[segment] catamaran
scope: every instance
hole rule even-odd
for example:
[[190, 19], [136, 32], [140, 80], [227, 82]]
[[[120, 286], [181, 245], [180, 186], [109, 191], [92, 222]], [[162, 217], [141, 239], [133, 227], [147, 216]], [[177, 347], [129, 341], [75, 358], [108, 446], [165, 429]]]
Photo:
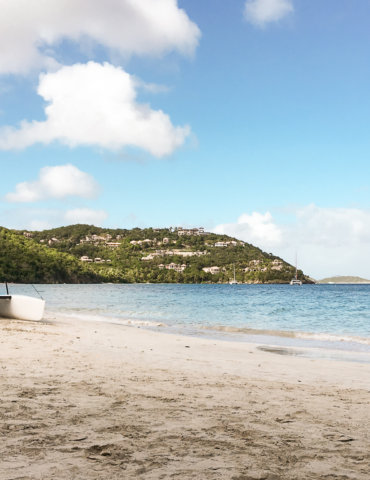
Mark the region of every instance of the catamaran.
[[0, 318], [3, 317], [24, 320], [38, 321], [42, 319], [44, 312], [45, 302], [42, 298], [38, 298], [22, 295], [10, 295], [7, 283], [5, 281], [6, 291], [6, 295], [0, 295]]
[[299, 279], [298, 279], [297, 262], [297, 256], [296, 254], [296, 258], [295, 273], [295, 277], [290, 281], [290, 285], [302, 285], [302, 281]]

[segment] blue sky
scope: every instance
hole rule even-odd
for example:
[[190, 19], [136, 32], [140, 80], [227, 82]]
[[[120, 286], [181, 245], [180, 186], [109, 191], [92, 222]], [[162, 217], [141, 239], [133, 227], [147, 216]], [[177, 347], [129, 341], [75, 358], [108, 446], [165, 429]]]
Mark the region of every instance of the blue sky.
[[44, 228], [79, 222], [114, 227], [204, 226], [208, 230], [229, 233], [292, 261], [298, 249], [299, 262], [305, 272], [317, 277], [334, 274], [354, 274], [370, 278], [370, 261], [366, 257], [370, 245], [369, 164], [370, 140], [370, 107], [369, 2], [301, 0], [136, 0], [107, 0], [103, 5], [97, 0], [53, 0], [43, 7], [33, 0], [20, 10], [21, 0], [1, 0], [0, 42], [8, 48], [0, 51], [0, 224], [12, 228]]

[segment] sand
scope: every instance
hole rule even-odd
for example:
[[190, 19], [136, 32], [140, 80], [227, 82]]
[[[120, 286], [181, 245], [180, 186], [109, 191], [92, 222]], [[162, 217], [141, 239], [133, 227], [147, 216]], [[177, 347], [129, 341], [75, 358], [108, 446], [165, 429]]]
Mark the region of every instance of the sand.
[[185, 479], [275, 480], [344, 479], [368, 480], [370, 476], [370, 423], [369, 418], [370, 364], [283, 355], [259, 350], [257, 345], [186, 337], [119, 325], [50, 318], [44, 322], [27, 322], [0, 320], [0, 479]]

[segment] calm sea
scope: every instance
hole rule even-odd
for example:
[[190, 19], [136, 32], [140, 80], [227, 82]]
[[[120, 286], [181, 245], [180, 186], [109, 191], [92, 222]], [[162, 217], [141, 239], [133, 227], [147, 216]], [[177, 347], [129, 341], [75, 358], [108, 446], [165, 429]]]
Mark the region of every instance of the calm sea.
[[[111, 284], [93, 285], [66, 285], [35, 285], [45, 300], [49, 314], [60, 314], [99, 321], [118, 323], [212, 338], [225, 338], [237, 341], [246, 341], [276, 345], [327, 348], [370, 354], [370, 285], [306, 285], [302, 286], [278, 285], [212, 285], [142, 284], [120, 285]], [[30, 285], [11, 285], [12, 293], [37, 294]]]

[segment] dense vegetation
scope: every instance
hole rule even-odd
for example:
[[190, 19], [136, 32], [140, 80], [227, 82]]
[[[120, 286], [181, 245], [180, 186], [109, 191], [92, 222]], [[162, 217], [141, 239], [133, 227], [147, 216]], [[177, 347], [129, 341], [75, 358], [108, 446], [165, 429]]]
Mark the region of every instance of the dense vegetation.
[[[0, 279], [14, 282], [49, 283], [131, 282], [174, 283], [227, 283], [235, 274], [237, 282], [258, 283], [288, 283], [295, 273], [295, 268], [275, 256], [251, 245], [225, 235], [197, 232], [187, 235], [181, 235], [178, 229], [110, 229], [100, 228], [90, 225], [74, 225], [49, 230], [32, 232], [9, 230], [0, 227]], [[298, 277], [304, 282], [311, 281], [299, 270]], [[215, 246], [216, 242], [225, 242], [224, 246]], [[215, 266], [212, 272], [203, 270]]]
[[0, 228], [0, 280], [11, 282], [26, 283], [86, 283], [99, 282], [105, 280], [105, 277], [82, 263], [72, 255], [55, 250], [39, 244], [32, 240], [16, 234], [4, 228]]

